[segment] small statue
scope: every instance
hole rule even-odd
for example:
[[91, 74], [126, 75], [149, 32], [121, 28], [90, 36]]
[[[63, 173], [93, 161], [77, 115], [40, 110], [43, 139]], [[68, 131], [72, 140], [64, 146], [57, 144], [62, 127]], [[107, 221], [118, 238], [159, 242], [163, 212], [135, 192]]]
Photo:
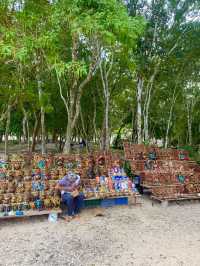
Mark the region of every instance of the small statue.
[[35, 204], [32, 200], [29, 204], [31, 209], [34, 210], [35, 208]]
[[0, 168], [0, 181], [3, 180], [5, 180], [6, 176], [6, 170], [4, 168]]
[[11, 198], [10, 194], [4, 194], [3, 204], [10, 204], [11, 202]]
[[19, 182], [17, 185], [16, 190], [17, 193], [23, 193], [25, 190], [24, 183], [23, 182]]
[[4, 203], [3, 202], [4, 197], [3, 194], [0, 194], [0, 204]]
[[37, 199], [34, 201], [35, 207], [36, 209], [41, 210], [43, 207], [43, 203], [41, 199]]
[[32, 182], [29, 181], [24, 183], [25, 191], [26, 192], [30, 192], [32, 188]]
[[5, 181], [1, 181], [0, 184], [0, 192], [1, 194], [6, 193], [6, 192], [8, 188], [7, 182]]
[[51, 201], [47, 196], [44, 200], [44, 208], [47, 209], [51, 208], [52, 206]]
[[12, 181], [10, 181], [6, 184], [8, 184], [7, 192], [10, 193], [14, 193], [16, 188], [15, 183]]

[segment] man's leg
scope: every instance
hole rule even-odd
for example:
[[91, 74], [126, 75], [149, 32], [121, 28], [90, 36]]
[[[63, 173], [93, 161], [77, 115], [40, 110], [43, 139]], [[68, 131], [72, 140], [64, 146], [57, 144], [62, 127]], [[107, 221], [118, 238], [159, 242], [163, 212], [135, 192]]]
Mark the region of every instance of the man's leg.
[[63, 201], [67, 206], [67, 212], [68, 216], [73, 216], [74, 212], [74, 199], [71, 195], [70, 193], [64, 193], [62, 197]]
[[83, 193], [79, 193], [79, 195], [78, 196], [74, 198], [75, 209], [74, 210], [74, 214], [76, 214], [80, 213], [81, 208], [83, 208], [84, 198], [84, 194]]

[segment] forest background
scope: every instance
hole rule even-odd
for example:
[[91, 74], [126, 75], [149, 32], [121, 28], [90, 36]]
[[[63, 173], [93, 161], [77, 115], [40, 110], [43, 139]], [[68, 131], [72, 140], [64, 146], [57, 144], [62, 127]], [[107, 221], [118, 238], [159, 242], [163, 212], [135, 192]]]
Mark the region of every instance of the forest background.
[[129, 0], [125, 1], [111, 0], [1, 0], [0, 5], [0, 148], [7, 155], [11, 144], [23, 143], [28, 150], [33, 152], [39, 142], [42, 154], [47, 152], [47, 143], [54, 143], [57, 151], [67, 153], [71, 151], [72, 143], [80, 143], [83, 139], [87, 149], [91, 147], [98, 147], [103, 150], [107, 150], [111, 147], [120, 148], [123, 139], [128, 139], [136, 143], [158, 143], [163, 146], [185, 147], [198, 153], [200, 140], [200, 24], [200, 2], [196, 0]]

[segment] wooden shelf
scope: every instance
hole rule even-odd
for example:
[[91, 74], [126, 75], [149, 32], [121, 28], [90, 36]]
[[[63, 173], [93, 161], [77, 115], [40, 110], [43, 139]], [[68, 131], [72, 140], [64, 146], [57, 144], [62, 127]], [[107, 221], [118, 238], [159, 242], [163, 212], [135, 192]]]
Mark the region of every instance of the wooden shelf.
[[87, 198], [83, 200], [91, 200], [106, 199], [113, 199], [117, 198], [132, 197], [140, 197], [140, 194], [138, 194], [134, 193], [136, 194], [132, 194], [121, 196], [123, 195], [118, 196], [114, 196], [110, 197], [109, 196], [101, 197], [97, 197]]
[[155, 196], [151, 196], [152, 199], [162, 202], [165, 201], [175, 201], [190, 200], [200, 200], [200, 196], [196, 195], [185, 194], [187, 195], [177, 197], [175, 198], [167, 198], [169, 197], [162, 198]]
[[200, 185], [200, 182], [190, 182], [188, 183], [183, 183], [167, 184], [154, 184], [150, 185], [146, 183], [144, 183], [140, 184], [144, 187], [150, 188], [159, 187], [173, 187], [187, 185], [191, 184], [194, 185]]
[[50, 210], [45, 210], [39, 211], [37, 210], [23, 211], [24, 213], [24, 215], [20, 216], [13, 215], [9, 216], [10, 215], [6, 216], [0, 216], [0, 219], [7, 219], [18, 218], [29, 217], [36, 216], [49, 215], [51, 213], [58, 213], [56, 214], [62, 213], [61, 209], [54, 209]]

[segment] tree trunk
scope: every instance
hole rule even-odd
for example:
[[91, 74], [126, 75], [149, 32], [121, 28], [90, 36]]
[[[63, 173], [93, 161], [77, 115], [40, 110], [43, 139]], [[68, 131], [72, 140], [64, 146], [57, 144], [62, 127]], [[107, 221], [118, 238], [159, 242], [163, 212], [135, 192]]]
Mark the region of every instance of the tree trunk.
[[109, 93], [106, 93], [105, 98], [106, 96], [106, 99], [104, 113], [103, 127], [102, 132], [102, 150], [107, 151], [109, 150], [110, 143], [109, 126], [109, 100], [110, 96], [109, 98]]
[[68, 115], [68, 120], [66, 134], [66, 141], [63, 149], [63, 153], [65, 154], [69, 154], [71, 149], [71, 140], [73, 128], [72, 127], [72, 120], [70, 115]]
[[62, 135], [60, 133], [59, 142], [59, 152], [63, 152], [65, 141]]
[[28, 149], [29, 152], [30, 150], [30, 131], [29, 126], [28, 115], [25, 109], [23, 107], [23, 111], [24, 117], [22, 122], [23, 126], [23, 143], [27, 143]]
[[175, 92], [175, 90], [174, 90], [172, 102], [170, 109], [169, 118], [167, 123], [167, 127], [165, 139], [165, 148], [169, 147], [168, 146], [169, 140], [169, 134], [170, 126], [172, 118], [173, 109], [176, 101]]
[[17, 137], [18, 143], [18, 144], [22, 144], [23, 142], [22, 141], [22, 137], [20, 133]]
[[192, 124], [191, 113], [191, 109], [188, 102], [187, 104], [186, 102], [187, 110], [187, 117], [188, 131], [188, 142], [190, 143], [188, 143], [191, 147], [192, 143]]
[[23, 142], [25, 145], [27, 137], [26, 126], [26, 118], [24, 115], [22, 123], [23, 131]]
[[11, 110], [11, 106], [9, 103], [7, 110], [7, 118], [6, 123], [5, 138], [5, 159], [8, 155], [8, 139], [9, 135], [10, 121]]
[[132, 131], [131, 140], [133, 143], [137, 143], [137, 105], [134, 109], [133, 111], [132, 109]]
[[107, 152], [109, 149], [110, 143], [110, 139], [109, 124], [109, 110], [110, 96], [108, 88], [107, 91], [106, 100], [105, 115], [105, 148]]
[[45, 112], [44, 107], [42, 103], [42, 93], [41, 82], [42, 81], [38, 80], [38, 89], [39, 99], [41, 107], [40, 106], [41, 120], [41, 148], [42, 154], [46, 154], [46, 145], [45, 128]]
[[27, 118], [26, 122], [27, 132], [27, 139], [28, 151], [30, 151], [30, 133], [29, 122]]
[[57, 134], [56, 130], [54, 130], [52, 136], [52, 143], [56, 143], [57, 141]]
[[41, 138], [42, 150], [42, 154], [46, 154], [46, 144], [45, 129], [45, 114], [44, 109], [45, 108], [41, 107], [41, 136], [42, 140]]
[[86, 145], [87, 152], [89, 153], [88, 138], [87, 132], [86, 132], [84, 120], [83, 116], [82, 111], [80, 111], [81, 125], [82, 123], [83, 134]]
[[152, 88], [152, 83], [148, 93], [148, 98], [145, 110], [146, 111], [144, 115], [144, 139], [145, 141], [149, 141], [149, 110], [151, 98]]
[[158, 72], [161, 61], [160, 62], [160, 58], [154, 68], [154, 71], [149, 80], [146, 88], [147, 92], [144, 106], [144, 110], [143, 114], [144, 118], [144, 139], [145, 141], [149, 141], [149, 109], [151, 100], [153, 85], [155, 78]]
[[168, 146], [169, 138], [169, 132], [172, 116], [172, 109], [171, 107], [170, 112], [169, 119], [168, 120], [166, 133], [165, 140], [165, 148], [169, 147]]
[[[68, 121], [66, 135], [66, 142], [63, 150], [66, 154], [70, 153], [70, 144], [72, 136], [73, 129], [74, 129], [80, 113], [80, 103], [83, 90], [86, 86], [91, 80], [96, 69], [99, 63], [99, 57], [100, 59], [99, 53], [98, 55], [95, 47], [92, 48], [94, 48], [92, 52], [91, 61], [89, 66], [89, 70], [86, 77], [80, 83], [80, 81], [75, 74], [72, 81], [72, 85], [69, 90], [67, 95], [68, 99], [64, 97], [60, 78], [57, 69], [55, 69], [61, 98], [63, 100], [67, 113], [68, 117]], [[78, 54], [79, 48], [79, 39], [80, 41], [79, 35], [76, 31], [72, 35], [72, 51], [71, 53], [73, 62], [79, 62]]]
[[137, 140], [138, 144], [141, 144], [143, 142], [142, 133], [142, 99], [143, 83], [143, 79], [140, 77], [138, 77], [137, 84]]
[[34, 152], [35, 151], [36, 143], [36, 138], [38, 134], [40, 124], [39, 123], [40, 116], [39, 119], [35, 114], [35, 123], [33, 133], [32, 139], [31, 152]]
[[105, 123], [106, 137], [106, 150], [109, 150], [110, 146], [110, 134], [109, 130], [110, 132], [109, 127], [109, 118], [110, 102], [110, 96], [109, 89], [107, 89], [106, 105], [106, 111], [105, 109], [106, 115]]
[[96, 108], [96, 102], [95, 95], [93, 95], [94, 110], [93, 121], [94, 136], [95, 145], [97, 141], [97, 134], [96, 119], [96, 113], [97, 115]]
[[100, 63], [100, 69], [101, 77], [103, 88], [104, 97], [105, 101], [105, 107], [104, 120], [102, 134], [102, 149], [108, 151], [110, 146], [110, 141], [109, 122], [109, 116], [110, 98], [110, 93], [108, 79], [110, 73], [112, 69], [113, 63], [113, 56], [112, 56], [109, 68], [107, 71], [106, 61]]

